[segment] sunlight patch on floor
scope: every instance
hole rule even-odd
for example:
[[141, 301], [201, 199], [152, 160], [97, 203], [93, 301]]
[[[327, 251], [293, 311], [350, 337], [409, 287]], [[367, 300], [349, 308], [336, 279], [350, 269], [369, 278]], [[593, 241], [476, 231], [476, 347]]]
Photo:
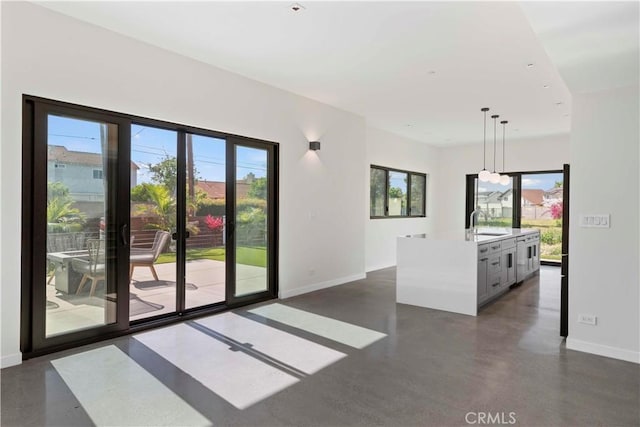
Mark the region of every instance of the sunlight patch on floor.
[[287, 306], [277, 303], [275, 303], [248, 310], [248, 312], [282, 323], [346, 345], [355, 348], [361, 349], [387, 336], [386, 334], [352, 324]]
[[177, 425], [192, 426], [208, 426], [212, 423], [118, 348], [112, 345], [53, 360], [51, 363], [78, 400], [96, 426], [173, 426]]
[[239, 409], [244, 409], [298, 382], [298, 378], [264, 362], [243, 351], [240, 346], [230, 345], [187, 324], [178, 325], [136, 335], [134, 338], [187, 374], [190, 375], [204, 386]]
[[300, 371], [305, 374], [312, 374], [347, 356], [345, 354], [288, 333], [229, 312], [196, 321], [197, 323], [240, 343], [246, 343], [251, 345], [251, 349], [276, 361]]

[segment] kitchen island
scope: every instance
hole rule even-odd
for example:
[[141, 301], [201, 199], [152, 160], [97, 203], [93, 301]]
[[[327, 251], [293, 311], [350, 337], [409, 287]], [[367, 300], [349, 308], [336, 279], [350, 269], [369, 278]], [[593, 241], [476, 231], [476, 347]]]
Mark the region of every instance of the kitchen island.
[[534, 229], [490, 228], [480, 228], [474, 231], [466, 230], [455, 232], [402, 236], [397, 239], [397, 282], [396, 302], [476, 316], [481, 306], [497, 298], [514, 285], [537, 273], [539, 266], [539, 231]]

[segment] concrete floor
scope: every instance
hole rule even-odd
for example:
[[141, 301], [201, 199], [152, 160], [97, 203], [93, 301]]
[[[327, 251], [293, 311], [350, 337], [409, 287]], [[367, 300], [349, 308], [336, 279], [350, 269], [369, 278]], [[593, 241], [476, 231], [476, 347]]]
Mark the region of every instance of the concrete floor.
[[1, 422], [3, 426], [149, 425], [336, 426], [348, 425], [439, 426], [475, 424], [486, 413], [501, 423], [534, 426], [560, 425], [577, 426], [600, 425], [639, 426], [640, 376], [639, 365], [568, 350], [559, 336], [559, 268], [543, 267], [539, 278], [532, 278], [480, 312], [477, 318], [395, 303], [394, 268], [370, 273], [366, 279], [281, 301], [272, 301], [189, 322], [30, 360], [1, 372]]

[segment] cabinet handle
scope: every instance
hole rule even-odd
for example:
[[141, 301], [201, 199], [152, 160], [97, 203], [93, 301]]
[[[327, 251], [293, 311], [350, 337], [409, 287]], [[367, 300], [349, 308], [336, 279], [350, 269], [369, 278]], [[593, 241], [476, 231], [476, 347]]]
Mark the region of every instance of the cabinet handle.
[[478, 261], [483, 262], [488, 260], [488, 258], [482, 258]]
[[499, 262], [494, 262], [490, 264], [494, 266], [499, 265]]
[[512, 268], [513, 266], [513, 255], [514, 254], [510, 253], [508, 255], [508, 268]]
[[501, 283], [498, 282], [494, 284], [492, 284], [492, 287], [500, 286], [498, 285]]
[[500, 248], [500, 246], [498, 245], [490, 247], [495, 250], [496, 249]]
[[535, 245], [533, 246], [534, 256], [538, 255], [537, 254], [537, 245]]
[[483, 249], [482, 250], [481, 248], [480, 253], [484, 253], [488, 251], [488, 249], [486, 248]]
[[532, 248], [533, 247], [529, 246], [527, 248], [527, 258], [532, 258]]

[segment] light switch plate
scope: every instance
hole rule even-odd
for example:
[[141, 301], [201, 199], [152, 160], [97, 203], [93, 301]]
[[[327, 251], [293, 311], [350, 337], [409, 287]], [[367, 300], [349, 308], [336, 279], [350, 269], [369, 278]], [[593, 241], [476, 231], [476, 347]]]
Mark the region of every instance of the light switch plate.
[[580, 227], [587, 228], [610, 228], [610, 214], [582, 214], [580, 217]]

